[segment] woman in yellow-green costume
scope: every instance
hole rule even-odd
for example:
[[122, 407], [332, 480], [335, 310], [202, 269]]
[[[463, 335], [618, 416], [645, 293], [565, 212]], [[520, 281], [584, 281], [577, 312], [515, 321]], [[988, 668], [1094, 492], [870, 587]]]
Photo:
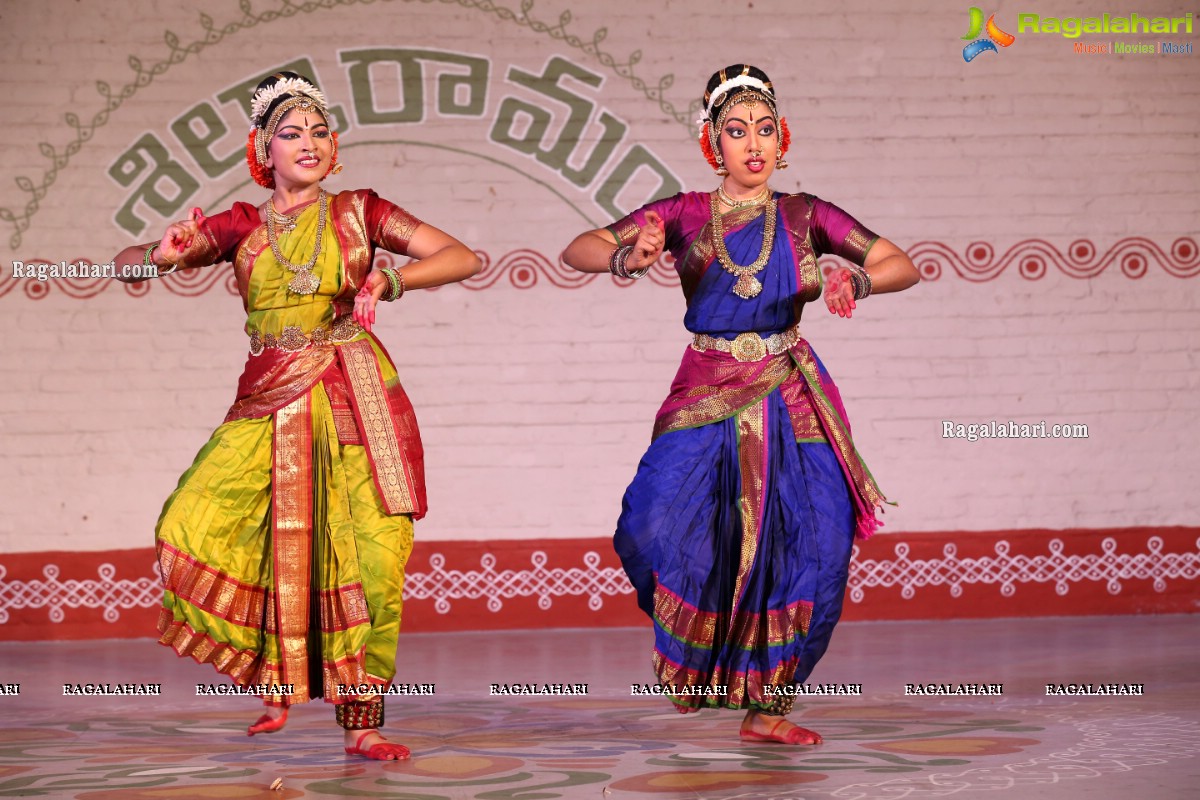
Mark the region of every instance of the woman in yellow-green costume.
[[[382, 738], [383, 693], [395, 674], [404, 567], [413, 543], [413, 524], [426, 510], [422, 449], [415, 417], [391, 359], [371, 332], [377, 300], [398, 300], [406, 291], [460, 281], [479, 271], [480, 259], [460, 242], [365, 189], [328, 195], [319, 182], [337, 168], [337, 134], [330, 130], [326, 99], [309, 79], [288, 71], [268, 77], [255, 89], [247, 159], [252, 176], [273, 195], [259, 206], [242, 203], [209, 218], [194, 208], [189, 219], [170, 226], [160, 242], [128, 248], [116, 257], [119, 264], [154, 263], [162, 273], [230, 260], [248, 316], [249, 354], [235, 403], [164, 506], [157, 528], [157, 546], [166, 595], [159, 621], [160, 642], [227, 675], [237, 685], [263, 694], [266, 712], [248, 730], [250, 736], [283, 728], [290, 705], [320, 698], [334, 705], [348, 753], [384, 760], [409, 757], [409, 749]], [[400, 269], [370, 269], [376, 247], [418, 259]]]

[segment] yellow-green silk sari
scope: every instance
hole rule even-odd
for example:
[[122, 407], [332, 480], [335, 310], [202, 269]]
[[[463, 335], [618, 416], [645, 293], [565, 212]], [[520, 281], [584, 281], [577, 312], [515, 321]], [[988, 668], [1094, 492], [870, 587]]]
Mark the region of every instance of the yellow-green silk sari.
[[[353, 239], [334, 223], [362, 213], [362, 193], [334, 201], [313, 272], [321, 281], [314, 295], [295, 295], [287, 287], [294, 274], [276, 260], [259, 225], [250, 234], [222, 219], [205, 231], [207, 252], [194, 260], [213, 262], [232, 253], [226, 240], [240, 239], [235, 256], [248, 313], [246, 329], [260, 352], [250, 356], [237, 404], [200, 452], [165, 504], [157, 526], [157, 547], [166, 594], [159, 622], [160, 642], [215, 668], [243, 687], [274, 687], [265, 693], [269, 703], [288, 705], [323, 696], [328, 702], [343, 702], [338, 685], [388, 684], [394, 676], [405, 566], [413, 544], [412, 505], [380, 497], [391, 492], [379, 475], [409, 472], [373, 468], [373, 462], [403, 462], [393, 442], [376, 444], [372, 458], [360, 432], [372, 409], [401, 391], [393, 364], [375, 340], [337, 312], [349, 308], [345, 300], [365, 276], [362, 251], [351, 264], [338, 238]], [[280, 252], [293, 263], [306, 264], [315, 245], [318, 202], [301, 212], [294, 231], [279, 233]], [[308, 379], [277, 380], [283, 373], [300, 374], [307, 370]], [[356, 357], [365, 383], [350, 375]], [[407, 235], [419, 223], [408, 217]]]

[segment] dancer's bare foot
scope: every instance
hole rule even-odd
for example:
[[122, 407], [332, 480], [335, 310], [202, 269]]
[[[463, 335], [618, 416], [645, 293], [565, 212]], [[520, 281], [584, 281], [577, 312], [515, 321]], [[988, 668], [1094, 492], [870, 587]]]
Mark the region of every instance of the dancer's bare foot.
[[778, 743], [794, 745], [814, 745], [823, 743], [822, 737], [817, 733], [794, 724], [784, 717], [767, 715], [750, 709], [743, 721], [740, 730], [740, 737], [743, 742], [768, 743]]
[[256, 720], [247, 730], [247, 735], [252, 736], [259, 733], [273, 733], [283, 728], [287, 721], [288, 711], [286, 706], [265, 705], [265, 713]]
[[373, 760], [399, 760], [408, 759], [411, 754], [408, 748], [402, 745], [388, 741], [376, 729], [344, 731], [344, 741], [346, 753], [352, 755], [360, 755]]

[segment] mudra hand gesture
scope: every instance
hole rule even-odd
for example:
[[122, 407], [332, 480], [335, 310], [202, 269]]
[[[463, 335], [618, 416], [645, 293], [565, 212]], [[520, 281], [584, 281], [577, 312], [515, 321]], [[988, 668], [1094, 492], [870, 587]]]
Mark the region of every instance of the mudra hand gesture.
[[377, 270], [373, 270], [368, 274], [365, 284], [355, 296], [353, 318], [369, 333], [375, 320], [375, 307], [389, 285], [387, 278]]
[[646, 224], [641, 230], [626, 265], [627, 270], [633, 271], [651, 267], [661, 255], [665, 241], [665, 234], [661, 217], [657, 212], [647, 211], [645, 218]]
[[186, 252], [191, 246], [194, 238], [200, 231], [200, 226], [205, 220], [202, 210], [195, 206], [191, 211], [188, 219], [171, 225], [166, 230], [163, 237], [158, 245], [158, 253], [168, 264], [173, 269], [183, 258]]
[[831, 271], [825, 284], [824, 299], [830, 312], [845, 318], [850, 318], [855, 307], [854, 288], [851, 278], [851, 272], [848, 268], [840, 267]]

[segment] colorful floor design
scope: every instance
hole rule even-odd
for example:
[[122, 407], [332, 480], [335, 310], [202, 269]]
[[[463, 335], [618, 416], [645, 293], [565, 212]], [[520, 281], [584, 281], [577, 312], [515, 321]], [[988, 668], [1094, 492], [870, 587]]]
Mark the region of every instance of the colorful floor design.
[[[521, 632], [477, 641], [470, 634], [413, 635], [401, 650], [439, 676], [435, 697], [389, 699], [387, 732], [415, 752], [408, 762], [374, 763], [344, 755], [328, 709], [314, 705], [297, 709], [284, 732], [247, 739], [243, 728], [258, 712], [249, 699], [194, 697], [195, 683], [215, 680], [208, 669], [176, 658], [151, 642], [1, 644], [3, 683], [21, 682], [21, 695], [0, 697], [0, 797], [82, 798], [86, 800], [162, 800], [166, 798], [391, 798], [395, 800], [553, 800], [557, 798], [686, 798], [690, 800], [801, 800], [805, 798], [1173, 798], [1193, 797], [1200, 774], [1200, 691], [1192, 674], [1200, 653], [1194, 616], [843, 625], [815, 680], [863, 683], [863, 697], [817, 698], [798, 704], [794, 718], [821, 732], [827, 743], [813, 749], [741, 744], [736, 740], [738, 713], [710, 711], [681, 717], [661, 700], [629, 697], [629, 684], [645, 681], [648, 630]], [[93, 682], [161, 681], [161, 698], [63, 698], [61, 684], [82, 676]], [[488, 696], [488, 681], [547, 682], [552, 674], [561, 682], [589, 682], [589, 696], [538, 699]], [[1116, 681], [1145, 683], [1143, 697], [1046, 697], [1044, 683]], [[1004, 682], [1003, 697], [904, 696], [902, 680], [925, 682]], [[282, 777], [282, 790], [267, 788]]]

